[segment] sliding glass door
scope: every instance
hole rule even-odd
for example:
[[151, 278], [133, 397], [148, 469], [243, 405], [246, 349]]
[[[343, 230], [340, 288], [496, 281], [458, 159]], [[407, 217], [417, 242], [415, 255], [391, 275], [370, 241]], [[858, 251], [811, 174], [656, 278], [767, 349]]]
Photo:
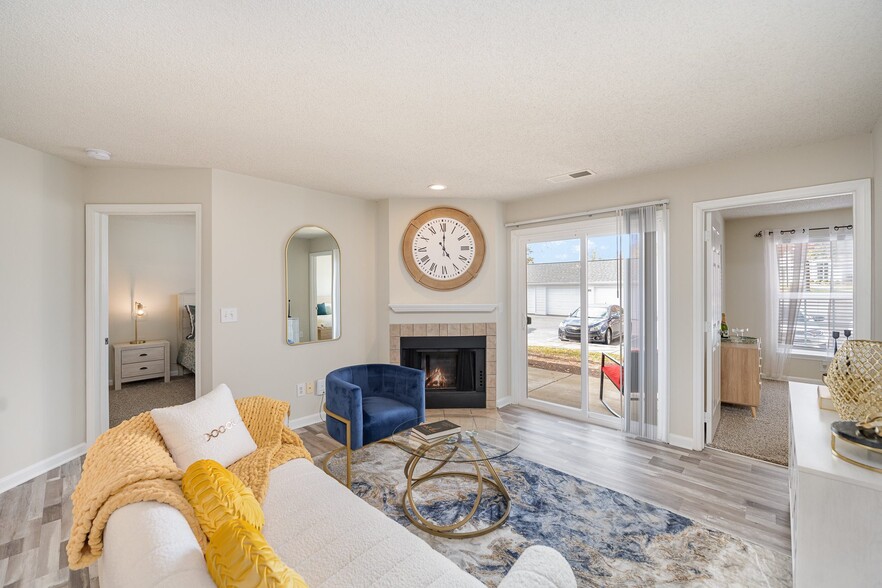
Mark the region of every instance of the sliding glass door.
[[621, 302], [621, 275], [616, 217], [610, 216], [561, 229], [529, 231], [517, 238], [517, 251], [522, 277], [518, 287], [523, 301], [523, 346], [519, 349], [525, 370], [525, 403], [564, 414], [601, 419], [616, 427], [623, 413], [621, 391], [621, 346], [624, 339], [624, 320]]
[[582, 281], [582, 244], [579, 235], [566, 233], [532, 238], [523, 243], [526, 278], [527, 348], [527, 398], [579, 411], [583, 408], [582, 363], [580, 312], [581, 300], [580, 285]]
[[514, 308], [517, 314], [513, 344], [516, 396], [524, 405], [600, 422], [655, 439], [664, 428], [658, 416], [664, 408], [666, 389], [658, 380], [667, 377], [663, 345], [667, 335], [665, 290], [666, 286], [665, 241], [666, 211], [653, 208], [632, 210], [557, 227], [514, 230], [512, 238]]

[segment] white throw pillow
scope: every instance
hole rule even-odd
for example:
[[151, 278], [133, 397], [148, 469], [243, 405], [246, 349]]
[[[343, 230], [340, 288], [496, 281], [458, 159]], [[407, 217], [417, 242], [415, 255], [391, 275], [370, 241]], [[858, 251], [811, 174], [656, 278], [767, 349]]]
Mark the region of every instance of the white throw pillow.
[[234, 401], [231, 390], [225, 384], [221, 384], [212, 391], [187, 404], [151, 410], [151, 415], [172, 457], [179, 468], [185, 470], [193, 463], [202, 459], [212, 459], [226, 467], [256, 450], [257, 446], [243, 422]]

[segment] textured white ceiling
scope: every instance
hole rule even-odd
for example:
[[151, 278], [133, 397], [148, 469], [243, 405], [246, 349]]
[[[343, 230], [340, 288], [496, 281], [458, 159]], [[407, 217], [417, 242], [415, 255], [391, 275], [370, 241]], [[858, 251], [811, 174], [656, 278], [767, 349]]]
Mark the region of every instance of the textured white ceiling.
[[852, 208], [853, 204], [852, 196], [849, 194], [803, 200], [733, 208], [721, 211], [722, 217], [726, 220], [788, 214], [794, 214], [824, 211], [846, 208]]
[[598, 174], [584, 183], [721, 158], [742, 152], [803, 143], [869, 131], [882, 113], [882, 0], [721, 0], [615, 1], [417, 0], [241, 2], [200, 0], [143, 2], [43, 0], [0, 2], [0, 136], [89, 165], [109, 165], [84, 159], [83, 147], [105, 148], [115, 155], [110, 165], [163, 165], [220, 168], [360, 197], [433, 196], [425, 187], [434, 182], [448, 184], [448, 196], [512, 198], [573, 187], [573, 183], [553, 185], [544, 178], [588, 167]]

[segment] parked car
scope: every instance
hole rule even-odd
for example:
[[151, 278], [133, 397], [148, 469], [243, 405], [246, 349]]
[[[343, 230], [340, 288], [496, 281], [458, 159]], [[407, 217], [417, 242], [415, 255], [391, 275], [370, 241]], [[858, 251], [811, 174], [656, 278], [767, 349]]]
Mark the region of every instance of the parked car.
[[[613, 340], [618, 340], [622, 337], [623, 331], [622, 319], [623, 311], [622, 307], [618, 305], [600, 306], [592, 305], [587, 308], [587, 330], [590, 341], [598, 341], [607, 344], [611, 344]], [[564, 341], [573, 340], [582, 340], [582, 327], [581, 308], [578, 308], [560, 323], [558, 330], [559, 338]]]

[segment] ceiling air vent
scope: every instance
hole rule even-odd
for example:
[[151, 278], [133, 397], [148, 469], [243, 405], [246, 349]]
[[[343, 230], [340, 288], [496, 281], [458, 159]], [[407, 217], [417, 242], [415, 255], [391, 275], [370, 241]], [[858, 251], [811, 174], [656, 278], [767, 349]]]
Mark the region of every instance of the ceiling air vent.
[[591, 176], [596, 175], [592, 171], [585, 169], [582, 170], [576, 171], [565, 174], [548, 178], [547, 177], [547, 181], [554, 183], [560, 183], [572, 181], [577, 179]]

